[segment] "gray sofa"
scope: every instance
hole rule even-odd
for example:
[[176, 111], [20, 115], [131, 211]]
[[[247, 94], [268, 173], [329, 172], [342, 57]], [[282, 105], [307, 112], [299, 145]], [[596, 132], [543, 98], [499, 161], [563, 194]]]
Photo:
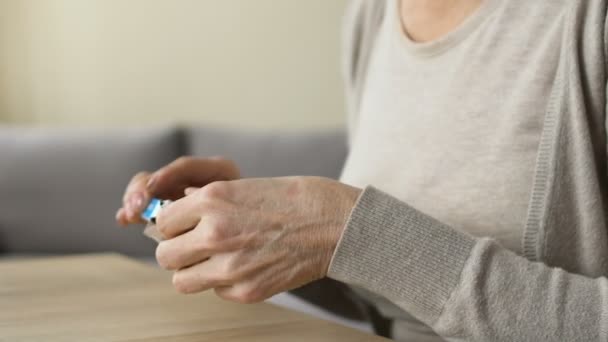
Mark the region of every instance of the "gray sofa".
[[135, 172], [143, 170], [154, 170], [182, 155], [208, 156], [223, 155], [236, 161], [241, 166], [243, 177], [263, 177], [293, 175], [316, 175], [334, 178], [338, 176], [346, 155], [345, 137], [341, 131], [332, 131], [301, 133], [257, 133], [202, 127], [86, 128], [46, 128], [0, 127], [0, 256], [15, 255], [83, 253], [113, 251], [136, 257], [150, 257], [154, 255], [155, 243], [141, 235], [141, 229], [119, 229], [114, 220], [115, 211], [119, 208], [124, 187]]

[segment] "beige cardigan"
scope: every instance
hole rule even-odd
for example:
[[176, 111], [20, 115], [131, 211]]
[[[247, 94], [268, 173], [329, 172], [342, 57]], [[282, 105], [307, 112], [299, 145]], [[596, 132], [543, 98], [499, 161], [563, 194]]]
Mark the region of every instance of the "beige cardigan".
[[[560, 63], [545, 116], [523, 244], [525, 258], [508, 251], [489, 239], [476, 239], [441, 223], [389, 195], [369, 187], [361, 195], [331, 262], [328, 276], [384, 296], [431, 327], [449, 341], [608, 341], [608, 237], [606, 223], [608, 186], [606, 133], [607, 5], [605, 0], [562, 1], [567, 8], [565, 19]], [[372, 44], [383, 14], [384, 0], [354, 0], [346, 16], [344, 36], [344, 66], [351, 125], [355, 125], [358, 106]]]

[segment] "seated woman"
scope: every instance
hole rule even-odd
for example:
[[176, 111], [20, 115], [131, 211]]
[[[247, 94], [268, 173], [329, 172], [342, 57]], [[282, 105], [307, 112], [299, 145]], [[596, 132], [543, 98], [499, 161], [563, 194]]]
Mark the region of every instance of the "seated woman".
[[423, 0], [355, 0], [345, 16], [344, 45], [344, 73], [349, 106], [350, 153], [340, 181], [310, 177], [239, 179], [238, 167], [224, 159], [181, 159], [155, 172], [136, 175], [128, 188], [117, 219], [124, 224], [137, 222], [141, 210], [152, 196], [178, 200], [161, 211], [156, 222], [165, 240], [158, 245], [157, 258], [161, 266], [174, 271], [174, 285], [180, 292], [189, 293], [212, 289], [223, 298], [245, 303], [256, 302], [327, 276], [350, 285], [359, 298], [392, 321], [391, 337], [406, 341], [608, 341], [608, 273], [606, 119], [606, 2], [599, 0], [577, 1]]

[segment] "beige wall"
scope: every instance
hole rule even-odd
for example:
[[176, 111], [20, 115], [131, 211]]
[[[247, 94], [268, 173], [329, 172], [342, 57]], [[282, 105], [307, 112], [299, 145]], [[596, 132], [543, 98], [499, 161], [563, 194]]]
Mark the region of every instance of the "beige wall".
[[112, 124], [167, 121], [198, 121], [250, 127], [279, 128], [304, 128], [342, 125], [344, 112], [339, 72], [339, 22], [346, 0], [0, 0], [0, 121], [27, 123]]

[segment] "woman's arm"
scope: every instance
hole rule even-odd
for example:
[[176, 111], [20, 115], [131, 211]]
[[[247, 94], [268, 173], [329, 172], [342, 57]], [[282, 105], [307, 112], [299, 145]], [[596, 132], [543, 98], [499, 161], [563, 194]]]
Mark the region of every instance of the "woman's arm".
[[592, 279], [529, 261], [505, 249], [488, 239], [476, 239], [447, 226], [395, 199], [371, 187], [361, 195], [331, 262], [328, 275], [332, 278], [363, 287], [386, 297], [433, 328], [443, 337], [476, 341], [608, 341], [608, 283], [606, 278]]

